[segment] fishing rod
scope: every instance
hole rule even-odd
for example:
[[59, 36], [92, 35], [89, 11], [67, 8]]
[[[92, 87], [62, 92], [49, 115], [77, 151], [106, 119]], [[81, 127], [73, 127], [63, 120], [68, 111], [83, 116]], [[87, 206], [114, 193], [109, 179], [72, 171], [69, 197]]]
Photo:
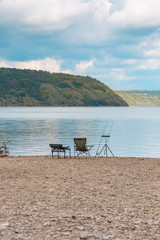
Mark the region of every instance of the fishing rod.
[[[100, 156], [100, 155], [104, 149], [105, 152], [107, 157], [107, 147], [113, 156], [114, 156], [114, 155], [111, 150], [107, 144], [112, 131], [114, 122], [115, 121], [116, 113], [113, 119], [112, 117], [112, 121], [110, 126], [109, 133], [108, 135], [105, 135], [106, 129], [109, 124], [109, 120], [108, 119], [104, 129], [103, 134], [102, 133], [100, 141], [96, 154], [96, 156]], [[99, 153], [99, 150], [100, 146], [103, 138], [105, 138], [105, 143], [103, 147]]]
[[[99, 150], [102, 140], [102, 136], [101, 137], [97, 150], [96, 155], [97, 157], [98, 155]], [[103, 134], [101, 134], [104, 135], [109, 122], [109, 119], [108, 119], [104, 129]]]

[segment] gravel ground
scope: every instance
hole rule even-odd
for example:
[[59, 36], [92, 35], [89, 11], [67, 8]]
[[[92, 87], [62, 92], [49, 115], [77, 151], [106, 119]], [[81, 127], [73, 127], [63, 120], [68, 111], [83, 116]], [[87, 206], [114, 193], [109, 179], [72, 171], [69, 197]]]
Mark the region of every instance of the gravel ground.
[[79, 158], [53, 159], [49, 156], [29, 157], [0, 157], [0, 240], [46, 240], [50, 239], [57, 240], [78, 240], [82, 239], [91, 240], [123, 240], [127, 239], [138, 240], [160, 240], [160, 159], [136, 158]]

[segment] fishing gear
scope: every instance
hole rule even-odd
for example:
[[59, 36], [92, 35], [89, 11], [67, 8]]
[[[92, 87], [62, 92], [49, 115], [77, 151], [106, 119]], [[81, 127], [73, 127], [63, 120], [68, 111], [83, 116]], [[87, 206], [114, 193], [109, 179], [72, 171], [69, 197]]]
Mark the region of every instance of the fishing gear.
[[[98, 151], [99, 153], [99, 149], [101, 145], [102, 140], [102, 136], [99, 143], [96, 154], [97, 157], [99, 155]], [[109, 122], [109, 119], [108, 119], [106, 124], [102, 135], [104, 135]]]
[[115, 157], [113, 153], [109, 147], [107, 143], [110, 136], [111, 135], [102, 135], [102, 137], [100, 137], [105, 139], [105, 143], [98, 155], [99, 157], [103, 151], [104, 151], [104, 152], [107, 158], [108, 154], [108, 149], [114, 158]]
[[[108, 141], [110, 137], [113, 126], [114, 120], [115, 122], [115, 116], [112, 120], [110, 127], [109, 134], [107, 135], [105, 135], [106, 129], [109, 124], [109, 120], [108, 119], [104, 129], [103, 134], [101, 136], [100, 142], [97, 150], [96, 155], [97, 156], [99, 157], [102, 153], [104, 150], [104, 154], [106, 155], [107, 158], [108, 154], [108, 151], [110, 151], [110, 153], [111, 153], [113, 157], [115, 157], [113, 153], [109, 147], [108, 145]], [[101, 150], [100, 151], [99, 153], [99, 149], [102, 141], [103, 138], [104, 140], [104, 144]]]

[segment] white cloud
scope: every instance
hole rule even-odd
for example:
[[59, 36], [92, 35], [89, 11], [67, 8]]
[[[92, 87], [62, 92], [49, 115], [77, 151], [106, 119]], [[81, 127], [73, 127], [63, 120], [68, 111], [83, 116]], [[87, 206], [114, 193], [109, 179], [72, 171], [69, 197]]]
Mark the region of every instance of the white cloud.
[[26, 19], [27, 24], [40, 27], [53, 29], [60, 29], [65, 28], [72, 24], [77, 19], [78, 19], [84, 15], [88, 12], [88, 6], [86, 3], [79, 0], [73, 0], [75, 1], [69, 0], [60, 0], [62, 1], [54, 0], [51, 1], [47, 0], [39, 0], [37, 5], [40, 6], [34, 10], [32, 14], [29, 15]]
[[112, 35], [111, 33], [112, 29], [116, 28], [120, 29], [124, 27], [130, 27], [134, 28], [145, 27], [159, 27], [160, 23], [160, 16], [159, 12], [160, 6], [160, 0], [119, 0], [115, 1], [107, 0], [33, 0], [0, 0], [0, 26], [12, 26], [15, 28], [20, 28], [24, 31], [44, 31], [64, 30], [70, 27], [72, 30], [69, 29], [68, 34], [71, 38], [78, 36], [76, 40], [86, 39], [87, 40], [101, 40], [110, 39]]
[[144, 55], [147, 57], [160, 57], [160, 48], [155, 48], [157, 49], [152, 49], [144, 52]]
[[111, 24], [115, 24], [118, 28], [130, 26], [137, 27], [144, 27], [159, 26], [160, 22], [160, 16], [159, 12], [160, 6], [160, 1], [158, 0], [122, 0], [124, 1], [118, 0], [119, 4], [116, 10], [115, 8], [114, 11], [110, 17], [109, 21]]
[[155, 49], [153, 50], [149, 50], [145, 52], [143, 57], [138, 59], [129, 59], [124, 61], [124, 64], [130, 65], [133, 67], [130, 69], [135, 70], [156, 70], [160, 69], [160, 49], [156, 50]]
[[136, 59], [128, 59], [124, 61], [124, 63], [130, 65], [134, 65], [138, 63], [140, 61]]
[[144, 45], [145, 51], [144, 49], [143, 53], [145, 57], [153, 58], [160, 57], [160, 42], [159, 38], [155, 37], [153, 40], [153, 36], [152, 38], [149, 38], [148, 41], [144, 42], [143, 47]]
[[15, 1], [11, 0], [0, 0], [0, 25], [4, 24], [8, 24], [12, 25], [14, 22], [14, 25], [21, 25], [31, 27], [35, 27], [43, 29], [61, 29], [67, 26], [73, 22], [75, 18], [81, 17], [88, 12], [88, 5], [85, 1], [81, 0], [60, 0], [62, 1], [56, 0], [19, 0]]
[[108, 78], [112, 80], [113, 81], [128, 81], [133, 79], [135, 77], [127, 76], [126, 77], [124, 70], [120, 68], [113, 68], [108, 76]]
[[[14, 0], [0, 0], [0, 24], [1, 36], [0, 40], [1, 50], [1, 58], [5, 59], [9, 59], [13, 56], [18, 59], [26, 59], [29, 55], [32, 61], [0, 61], [0, 67], [14, 67], [14, 68], [43, 70], [53, 72], [64, 72], [71, 73], [70, 67], [75, 74], [87, 74], [101, 77], [105, 81], [109, 79], [115, 83], [127, 85], [126, 81], [131, 80], [140, 72], [136, 70], [143, 70], [144, 76], [148, 74], [147, 70], [155, 70], [160, 69], [160, 33], [158, 29], [160, 25], [160, 13], [159, 15], [160, 4], [160, 0]], [[51, 57], [38, 60], [33, 60], [39, 58], [44, 54]], [[52, 58], [52, 56], [65, 61], [66, 71], [63, 68], [63, 61]], [[82, 55], [84, 60], [89, 58], [89, 61], [82, 61]], [[76, 62], [76, 65], [70, 65]]]
[[132, 65], [132, 70], [156, 70], [160, 69], [160, 58], [144, 58], [140, 59], [129, 59], [124, 62], [124, 63], [128, 65]]
[[10, 68], [12, 66], [4, 61], [1, 61], [0, 63], [0, 67], [3, 68]]
[[96, 1], [98, 0], [91, 0], [93, 1], [88, 1], [89, 5], [88, 3], [89, 8], [94, 16], [94, 17], [96, 20], [102, 22], [100, 21], [105, 21], [105, 23], [110, 14], [110, 10], [112, 6], [112, 3], [108, 0], [102, 0]]
[[155, 58], [152, 58], [148, 59], [143, 59], [139, 65], [137, 67], [138, 69], [145, 70], [156, 70], [160, 69], [160, 59]]
[[84, 74], [88, 69], [89, 68], [93, 67], [93, 63], [95, 62], [95, 59], [93, 59], [89, 61], [82, 61], [78, 64], [76, 64], [76, 74]]
[[[9, 61], [1, 60], [0, 63], [0, 67], [9, 68], [25, 69], [38, 70], [47, 71], [52, 73], [54, 72], [58, 72], [72, 74], [72, 72], [70, 69], [64, 70], [61, 69], [61, 65], [63, 62], [62, 60], [58, 60], [51, 58], [47, 57], [47, 58], [39, 60], [23, 61]], [[89, 61], [82, 61], [75, 66], [75, 74], [84, 74], [88, 69], [93, 67], [93, 62], [94, 64], [95, 59], [93, 59]]]
[[70, 70], [62, 71], [61, 69], [61, 65], [62, 61], [60, 60], [56, 60], [52, 58], [48, 58], [48, 57], [46, 58], [41, 60], [23, 61], [19, 62], [13, 61], [4, 61], [4, 60], [0, 62], [0, 67], [12, 68], [23, 69], [39, 70], [48, 71], [52, 73], [53, 72], [60, 72], [71, 73], [71, 71]]

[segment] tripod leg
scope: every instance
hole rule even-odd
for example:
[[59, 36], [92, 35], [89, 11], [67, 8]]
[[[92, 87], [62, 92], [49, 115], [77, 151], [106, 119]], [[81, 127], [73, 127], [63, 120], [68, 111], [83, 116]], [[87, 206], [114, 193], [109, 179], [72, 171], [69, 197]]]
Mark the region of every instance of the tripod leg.
[[103, 150], [105, 146], [103, 146], [103, 147], [98, 155], [98, 157], [99, 157]]
[[113, 153], [107, 144], [107, 147], [112, 155], [114, 157], [115, 157]]
[[106, 158], [107, 156], [107, 144], [105, 144], [105, 148]]

